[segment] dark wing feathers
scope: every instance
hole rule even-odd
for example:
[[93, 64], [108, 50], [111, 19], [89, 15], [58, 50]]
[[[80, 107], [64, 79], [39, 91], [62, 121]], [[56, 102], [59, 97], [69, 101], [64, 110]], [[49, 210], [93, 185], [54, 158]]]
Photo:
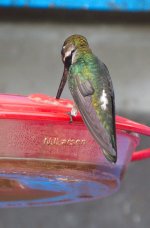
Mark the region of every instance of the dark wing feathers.
[[[114, 143], [110, 143], [112, 142], [111, 137], [105, 127], [100, 121], [96, 112], [93, 107], [92, 102], [92, 96], [94, 92], [94, 89], [90, 80], [85, 80], [85, 81], [81, 83], [78, 77], [79, 76], [75, 76], [76, 82], [77, 87], [73, 90], [71, 91], [75, 102], [81, 114], [86, 125], [96, 141], [102, 148], [114, 157], [116, 157], [116, 146], [115, 119], [115, 111], [114, 98], [114, 94], [111, 79], [109, 75], [109, 73], [106, 66], [105, 65], [101, 63], [102, 74], [105, 74], [105, 80], [106, 80], [109, 87], [109, 92], [108, 92], [111, 104], [112, 104], [112, 109], [111, 122], [114, 133]], [[107, 112], [106, 115], [107, 117]]]
[[[93, 108], [91, 98], [90, 96], [84, 97], [83, 96], [78, 88], [72, 94], [77, 105], [86, 125], [93, 136], [99, 145], [101, 145], [103, 148], [108, 149], [110, 142], [109, 138], [104, 129], [104, 128], [101, 123], [100, 123], [96, 113]], [[104, 132], [104, 134], [101, 133]]]
[[107, 67], [103, 62], [99, 61], [100, 62], [100, 66], [107, 79], [108, 84], [110, 93], [110, 97], [112, 106], [112, 127], [114, 134], [114, 148], [117, 152], [116, 137], [116, 131], [115, 116], [115, 97], [112, 81]]
[[78, 77], [76, 77], [76, 79], [77, 85], [82, 95], [82, 96], [86, 97], [87, 96], [93, 95], [94, 91], [94, 89], [90, 81], [88, 80], [86, 80], [82, 83], [81, 84]]

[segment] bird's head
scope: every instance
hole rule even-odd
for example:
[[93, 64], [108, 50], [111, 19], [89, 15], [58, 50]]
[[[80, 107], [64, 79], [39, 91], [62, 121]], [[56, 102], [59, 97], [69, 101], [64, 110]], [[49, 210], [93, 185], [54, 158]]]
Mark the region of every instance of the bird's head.
[[78, 35], [73, 35], [69, 37], [68, 37], [65, 41], [62, 47], [61, 53], [62, 57], [62, 60], [66, 68], [69, 68], [72, 63], [74, 63], [76, 58], [75, 57], [77, 53], [77, 51], [81, 49], [81, 48], [85, 48], [89, 46], [87, 40], [84, 36]]
[[63, 74], [59, 87], [56, 97], [56, 99], [59, 99], [64, 88], [65, 84], [67, 80], [68, 72], [71, 65], [72, 64], [76, 61], [78, 55], [80, 50], [83, 49], [81, 50], [88, 48], [89, 46], [87, 40], [84, 36], [78, 35], [73, 35], [69, 37], [65, 40], [65, 41], [62, 48], [61, 52], [62, 58], [62, 60], [64, 64], [64, 70]]

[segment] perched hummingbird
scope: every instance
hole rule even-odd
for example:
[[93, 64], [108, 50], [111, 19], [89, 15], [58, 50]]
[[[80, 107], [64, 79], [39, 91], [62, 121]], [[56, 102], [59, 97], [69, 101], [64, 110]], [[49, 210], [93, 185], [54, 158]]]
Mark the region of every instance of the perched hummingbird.
[[66, 39], [63, 45], [61, 53], [64, 66], [64, 70], [63, 74], [57, 94], [56, 99], [59, 99], [64, 88], [65, 84], [68, 78], [69, 88], [77, 108], [78, 109], [73, 108], [71, 111], [72, 116], [77, 114], [77, 109], [80, 111], [82, 117], [87, 127], [91, 133], [93, 137], [100, 146], [106, 158], [110, 161], [114, 163], [117, 161], [116, 131], [115, 126], [115, 110], [114, 93], [111, 79], [106, 65], [102, 62], [93, 54], [85, 37], [80, 35], [72, 35]]

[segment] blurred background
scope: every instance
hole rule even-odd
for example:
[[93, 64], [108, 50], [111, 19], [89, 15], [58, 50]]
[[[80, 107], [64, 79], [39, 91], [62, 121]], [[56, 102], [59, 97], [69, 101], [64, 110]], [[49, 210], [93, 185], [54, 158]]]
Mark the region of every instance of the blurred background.
[[[63, 42], [70, 34], [81, 34], [86, 36], [93, 51], [108, 67], [113, 81], [116, 97], [116, 107], [117, 113], [129, 118], [149, 125], [150, 101], [150, 12], [150, 0], [129, 1], [125, 0], [99, 1], [86, 0], [78, 1], [38, 0], [12, 0], [0, 0], [0, 93], [7, 93], [22, 94], [26, 95], [34, 93], [43, 93], [55, 97], [63, 70], [60, 53]], [[149, 160], [142, 161], [130, 164], [129, 169], [119, 192], [107, 198], [93, 202], [56, 206], [36, 208], [8, 209], [0, 209], [0, 228], [6, 227], [17, 228], [35, 227], [36, 228], [58, 227], [65, 228], [84, 227], [89, 228], [108, 227], [123, 228], [130, 227], [134, 228], [149, 227], [150, 223], [149, 210], [150, 195]], [[141, 147], [145, 147], [149, 145], [149, 139], [143, 136]], [[69, 90], [66, 85], [63, 95], [64, 98], [71, 98]]]

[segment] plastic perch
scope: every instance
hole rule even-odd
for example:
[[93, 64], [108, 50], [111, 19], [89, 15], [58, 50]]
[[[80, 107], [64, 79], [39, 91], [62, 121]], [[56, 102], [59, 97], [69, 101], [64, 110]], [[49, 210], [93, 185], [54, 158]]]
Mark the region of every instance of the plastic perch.
[[117, 140], [118, 156], [117, 164], [112, 164], [105, 159], [101, 150], [90, 134], [85, 126], [79, 113], [71, 125], [69, 119], [68, 113], [72, 107], [73, 103], [72, 101], [62, 99], [58, 100], [49, 96], [38, 94], [27, 96], [9, 95], [1, 94], [0, 97], [0, 207], [17, 207], [43, 205], [50, 205], [89, 200], [102, 197], [107, 196], [118, 190], [123, 176], [130, 161], [140, 160], [150, 157], [150, 148], [138, 152], [134, 152], [140, 141], [139, 134], [150, 136], [150, 127], [143, 125], [116, 115]]

